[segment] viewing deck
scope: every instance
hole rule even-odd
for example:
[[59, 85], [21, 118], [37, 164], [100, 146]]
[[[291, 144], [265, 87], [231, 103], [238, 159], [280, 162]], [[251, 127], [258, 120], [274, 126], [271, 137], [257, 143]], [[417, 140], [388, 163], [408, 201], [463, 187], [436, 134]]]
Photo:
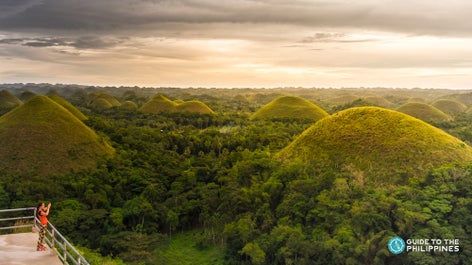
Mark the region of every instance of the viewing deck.
[[0, 260], [2, 265], [27, 265], [31, 264], [40, 265], [62, 265], [62, 263], [58, 257], [57, 253], [49, 248], [45, 251], [36, 251], [36, 244], [38, 237], [38, 233], [28, 232], [30, 233], [9, 234], [0, 236]]
[[[38, 238], [39, 221], [36, 217], [36, 207], [31, 207], [27, 208], [7, 209], [0, 209], [0, 229], [4, 235], [0, 235], [0, 265], [59, 265], [63, 264], [76, 265], [90, 265], [86, 260], [64, 236], [49, 222], [46, 226], [46, 230], [44, 239], [44, 243], [48, 248], [44, 251], [37, 251], [36, 246]], [[2, 231], [9, 231], [6, 234]]]

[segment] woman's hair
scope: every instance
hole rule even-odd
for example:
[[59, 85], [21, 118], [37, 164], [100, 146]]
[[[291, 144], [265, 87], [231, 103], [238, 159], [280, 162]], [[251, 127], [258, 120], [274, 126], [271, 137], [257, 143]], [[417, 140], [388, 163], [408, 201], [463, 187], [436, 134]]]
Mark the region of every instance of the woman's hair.
[[41, 202], [37, 205], [36, 210], [37, 208], [36, 215], [39, 217], [40, 216], [39, 211], [40, 213], [40, 209], [44, 202]]

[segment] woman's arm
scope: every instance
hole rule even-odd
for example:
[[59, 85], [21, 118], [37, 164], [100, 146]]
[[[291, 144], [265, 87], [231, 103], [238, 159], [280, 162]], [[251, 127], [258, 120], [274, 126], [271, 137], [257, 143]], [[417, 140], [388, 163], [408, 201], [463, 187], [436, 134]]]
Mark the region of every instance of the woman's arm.
[[51, 204], [50, 202], [46, 208], [46, 212], [45, 210], [44, 213], [47, 217], [48, 216], [51, 206]]

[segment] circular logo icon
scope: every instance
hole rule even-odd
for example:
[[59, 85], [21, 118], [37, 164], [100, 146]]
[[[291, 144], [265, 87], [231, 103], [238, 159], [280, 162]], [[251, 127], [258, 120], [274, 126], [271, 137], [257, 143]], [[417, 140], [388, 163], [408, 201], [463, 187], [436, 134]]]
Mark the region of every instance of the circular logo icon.
[[401, 237], [397, 236], [393, 237], [388, 241], [388, 250], [393, 254], [400, 254], [404, 251], [406, 246], [405, 242]]

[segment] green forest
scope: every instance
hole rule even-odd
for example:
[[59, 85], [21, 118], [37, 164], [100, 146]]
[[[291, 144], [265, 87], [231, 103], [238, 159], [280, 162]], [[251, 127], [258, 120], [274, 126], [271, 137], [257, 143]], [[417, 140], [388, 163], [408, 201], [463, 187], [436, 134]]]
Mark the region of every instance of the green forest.
[[[375, 264], [472, 264], [472, 113], [467, 112], [472, 96], [469, 91], [388, 89], [171, 89], [107, 88], [37, 87], [26, 86], [9, 90], [22, 102], [9, 108], [0, 106], [0, 136], [5, 138], [2, 146], [10, 145], [10, 128], [19, 123], [11, 117], [19, 117], [21, 107], [36, 107], [27, 101], [39, 94], [63, 98], [83, 114], [82, 118], [60, 118], [76, 120], [96, 133], [89, 138], [106, 145], [93, 167], [70, 166], [67, 170], [55, 170], [54, 163], [58, 158], [54, 153], [43, 153], [51, 164], [48, 168], [15, 170], [16, 166], [7, 165], [7, 158], [17, 164], [23, 154], [19, 152], [12, 158], [12, 151], [0, 156], [0, 208], [32, 207], [42, 200], [53, 203], [49, 220], [94, 264]], [[407, 252], [397, 255], [390, 253], [386, 244], [394, 235], [404, 238], [459, 239], [459, 252]], [[428, 120], [423, 107], [414, 113], [400, 112], [400, 106], [418, 100], [445, 115], [443, 119]], [[317, 115], [302, 115], [286, 106], [274, 110], [274, 101], [289, 95], [285, 104], [300, 105], [295, 97], [311, 103]], [[18, 144], [26, 150], [46, 148], [41, 142], [44, 136], [33, 141], [20, 139]], [[66, 150], [78, 164], [87, 155], [83, 149]], [[258, 110], [271, 107], [270, 114], [261, 115]], [[449, 105], [435, 102], [448, 99]]]

